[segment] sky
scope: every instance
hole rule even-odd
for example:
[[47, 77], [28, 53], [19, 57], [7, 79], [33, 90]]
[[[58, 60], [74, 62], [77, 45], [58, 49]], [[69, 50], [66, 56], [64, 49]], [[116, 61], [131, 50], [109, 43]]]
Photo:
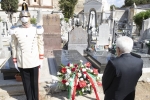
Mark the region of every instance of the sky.
[[120, 6], [124, 5], [124, 0], [107, 0], [110, 5], [114, 5], [113, 4], [117, 7], [122, 7]]

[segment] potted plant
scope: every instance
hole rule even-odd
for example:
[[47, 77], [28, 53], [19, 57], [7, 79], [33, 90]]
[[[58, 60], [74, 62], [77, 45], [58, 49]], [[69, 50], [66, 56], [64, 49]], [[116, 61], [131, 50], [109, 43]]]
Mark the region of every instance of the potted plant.
[[18, 73], [15, 75], [16, 81], [22, 81], [22, 79], [20, 75], [20, 73]]

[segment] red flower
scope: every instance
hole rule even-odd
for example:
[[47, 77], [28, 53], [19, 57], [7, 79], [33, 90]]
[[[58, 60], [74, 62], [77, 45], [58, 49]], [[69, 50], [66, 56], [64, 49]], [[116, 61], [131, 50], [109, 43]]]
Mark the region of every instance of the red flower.
[[73, 65], [77, 68], [79, 66], [76, 64]]
[[76, 69], [77, 68], [73, 68], [70, 70], [74, 72]]
[[82, 88], [86, 87], [86, 82], [84, 81], [79, 81], [79, 86]]
[[62, 82], [64, 85], [67, 81], [68, 80], [62, 80]]
[[98, 73], [98, 69], [93, 69], [93, 72], [96, 76]]
[[61, 71], [63, 74], [67, 72], [67, 69], [63, 67], [61, 70]]
[[70, 63], [68, 63], [67, 66], [70, 66]]
[[79, 83], [76, 88], [78, 90], [82, 88], [79, 86]]
[[99, 86], [102, 86], [102, 83], [101, 82], [97, 82], [98, 87]]
[[91, 63], [89, 62], [88, 62], [84, 65], [88, 68], [92, 67], [91, 66]]

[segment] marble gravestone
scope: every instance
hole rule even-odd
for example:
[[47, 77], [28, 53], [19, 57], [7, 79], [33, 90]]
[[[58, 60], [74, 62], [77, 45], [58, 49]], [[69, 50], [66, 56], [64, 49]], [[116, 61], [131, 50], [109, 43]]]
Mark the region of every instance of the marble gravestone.
[[97, 44], [95, 45], [100, 46], [109, 45], [110, 31], [109, 25], [106, 23], [104, 23], [100, 25], [99, 28], [99, 36], [97, 38]]
[[[97, 52], [93, 51], [91, 52], [86, 52], [87, 54], [87, 58], [89, 58], [89, 60], [92, 64], [93, 62], [98, 64], [94, 66], [96, 67], [94, 68], [97, 68], [101, 74], [102, 73], [103, 73], [107, 63], [109, 59], [111, 59], [115, 58], [115, 55], [111, 54], [110, 52], [104, 51], [95, 51]], [[99, 65], [101, 66], [98, 66]]]
[[85, 49], [86, 51], [86, 49], [88, 45], [87, 38], [88, 40], [88, 35], [86, 31], [87, 30], [82, 29], [84, 28], [78, 27], [74, 27], [74, 28], [69, 34], [68, 51], [69, 50], [77, 50], [82, 56]]
[[80, 63], [80, 60], [84, 61], [83, 62], [84, 65], [87, 61], [87, 59], [82, 56], [77, 50], [55, 50], [53, 51], [54, 53], [54, 60], [56, 67], [56, 71], [59, 71], [61, 67], [60, 65], [63, 64], [64, 65], [68, 65], [66, 64], [71, 63], [75, 64]]
[[43, 15], [43, 24], [44, 32], [43, 36], [44, 40], [43, 38], [44, 42], [44, 56], [48, 58], [49, 57], [53, 56], [53, 50], [61, 49], [61, 33], [60, 20], [59, 15], [55, 14], [45, 14], [47, 15]]

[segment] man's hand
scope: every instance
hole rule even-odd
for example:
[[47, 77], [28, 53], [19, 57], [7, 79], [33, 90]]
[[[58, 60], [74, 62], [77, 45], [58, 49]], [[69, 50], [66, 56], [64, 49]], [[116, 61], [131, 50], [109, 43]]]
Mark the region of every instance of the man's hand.
[[16, 69], [20, 72], [19, 67], [18, 69], [17, 63], [14, 63]]

